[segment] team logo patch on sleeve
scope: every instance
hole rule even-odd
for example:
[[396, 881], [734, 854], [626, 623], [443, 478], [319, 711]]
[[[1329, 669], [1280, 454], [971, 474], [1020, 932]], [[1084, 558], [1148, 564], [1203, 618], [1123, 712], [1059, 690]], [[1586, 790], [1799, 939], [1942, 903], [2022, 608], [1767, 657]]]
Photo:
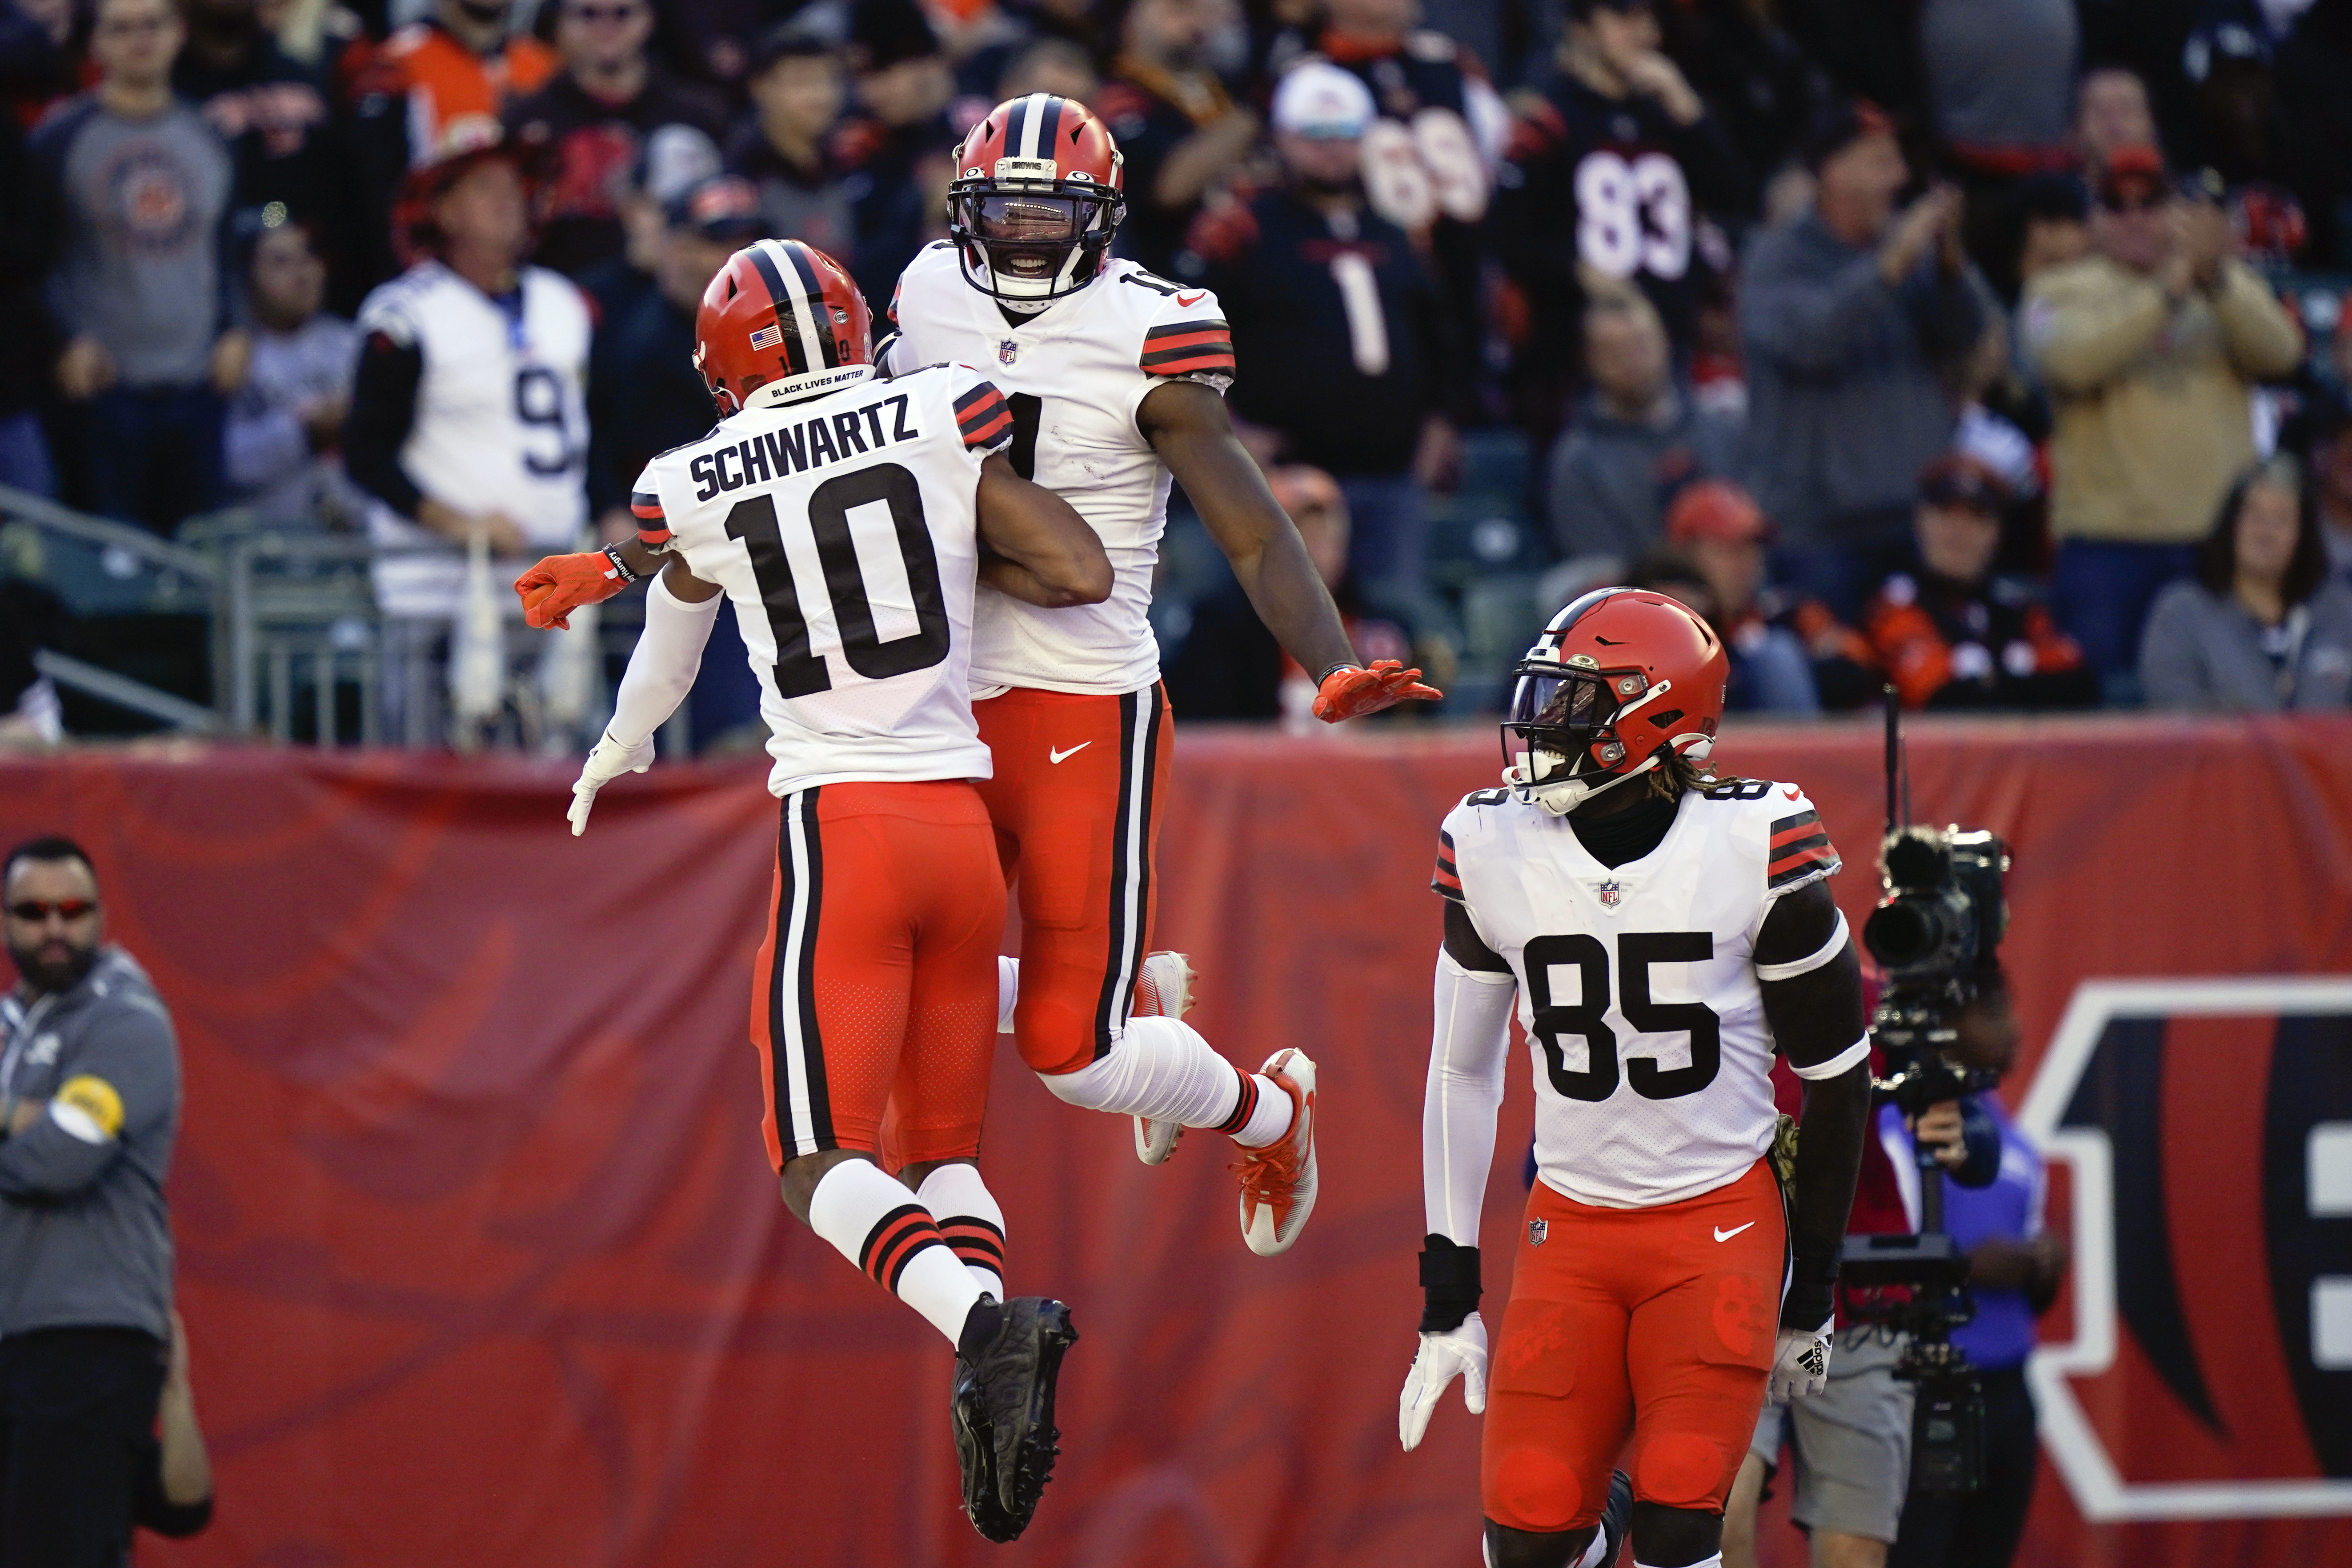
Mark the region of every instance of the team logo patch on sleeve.
[[1437, 894], [1458, 904], [1465, 902], [1455, 860], [1454, 845], [1449, 833], [1442, 830], [1440, 849], [1431, 886]]
[[1807, 810], [1778, 820], [1771, 824], [1770, 856], [1768, 866], [1768, 887], [1781, 888], [1801, 880], [1837, 870], [1842, 863], [1815, 810]]
[[960, 433], [967, 448], [992, 449], [1008, 437], [1013, 424], [1011, 411], [995, 385], [983, 381], [957, 400], [954, 409]]
[[1147, 375], [1173, 376], [1202, 371], [1234, 371], [1235, 363], [1228, 324], [1223, 319], [1205, 319], [1159, 326], [1147, 330], [1139, 366]]

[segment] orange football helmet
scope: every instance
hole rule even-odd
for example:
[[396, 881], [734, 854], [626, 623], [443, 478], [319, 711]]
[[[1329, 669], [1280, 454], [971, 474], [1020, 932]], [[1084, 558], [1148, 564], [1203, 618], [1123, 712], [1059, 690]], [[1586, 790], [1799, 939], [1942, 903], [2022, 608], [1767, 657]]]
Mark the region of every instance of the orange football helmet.
[[948, 198], [949, 226], [968, 284], [1013, 309], [1040, 309], [1085, 287], [1100, 273], [1117, 228], [1125, 216], [1123, 160], [1109, 131], [1089, 110], [1076, 100], [1041, 92], [1002, 103], [970, 131], [955, 153], [956, 166]]
[[697, 313], [694, 362], [722, 418], [852, 377], [843, 372], [849, 367], [871, 365], [873, 355], [871, 316], [867, 304], [846, 271], [834, 258], [799, 240], [761, 239], [734, 254], [709, 284]]
[[1516, 668], [1510, 706], [1502, 727], [1506, 782], [1517, 799], [1563, 815], [1600, 792], [1655, 768], [1668, 754], [1699, 761], [1710, 753], [1723, 708], [1729, 665], [1725, 647], [1705, 621], [1674, 599], [1646, 591], [1609, 587], [1585, 594], [1559, 612]]

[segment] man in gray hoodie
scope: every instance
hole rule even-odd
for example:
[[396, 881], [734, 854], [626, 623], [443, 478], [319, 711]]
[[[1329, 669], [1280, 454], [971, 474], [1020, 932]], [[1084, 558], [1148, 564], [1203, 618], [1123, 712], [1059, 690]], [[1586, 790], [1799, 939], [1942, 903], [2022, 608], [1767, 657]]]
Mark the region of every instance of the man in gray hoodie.
[[1914, 479], [1922, 465], [1948, 444], [1958, 416], [1951, 375], [1976, 347], [1990, 318], [1990, 294], [1960, 249], [1960, 195], [1938, 185], [1897, 214], [1894, 200], [1910, 175], [1889, 120], [1868, 103], [1849, 103], [1828, 115], [1807, 146], [1818, 189], [1812, 210], [1758, 234], [1748, 247], [1739, 316], [1751, 394], [1748, 443], [1750, 488], [1783, 530], [1782, 575], [1850, 619], [1864, 591], [1901, 565], [1908, 548]]
[[175, 1134], [181, 1086], [173, 1029], [143, 971], [121, 949], [106, 945], [96, 878], [88, 856], [69, 840], [45, 837], [17, 847], [0, 871], [6, 944], [20, 980], [0, 1008], [0, 1562], [51, 1568], [120, 1568], [128, 1548], [137, 1468], [156, 1418], [170, 1332], [172, 1245], [163, 1188]]

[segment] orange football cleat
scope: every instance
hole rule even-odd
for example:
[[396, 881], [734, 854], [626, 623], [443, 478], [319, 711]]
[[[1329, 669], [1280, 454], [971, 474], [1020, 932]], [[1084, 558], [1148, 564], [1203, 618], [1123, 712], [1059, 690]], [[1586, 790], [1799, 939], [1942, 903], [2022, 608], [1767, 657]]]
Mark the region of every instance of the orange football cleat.
[[1291, 1126], [1281, 1139], [1262, 1148], [1241, 1150], [1244, 1158], [1233, 1166], [1240, 1180], [1240, 1221], [1246, 1244], [1260, 1256], [1276, 1255], [1290, 1248], [1311, 1214], [1318, 1189], [1315, 1147], [1316, 1064], [1300, 1051], [1291, 1048], [1275, 1053], [1260, 1071], [1290, 1096], [1295, 1109]]

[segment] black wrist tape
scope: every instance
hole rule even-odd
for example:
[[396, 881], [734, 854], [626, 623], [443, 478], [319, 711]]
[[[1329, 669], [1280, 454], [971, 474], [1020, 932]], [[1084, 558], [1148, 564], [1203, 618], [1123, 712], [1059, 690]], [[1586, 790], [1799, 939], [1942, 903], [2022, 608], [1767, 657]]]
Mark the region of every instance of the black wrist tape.
[[1477, 1307], [1483, 1293], [1479, 1249], [1459, 1247], [1442, 1235], [1427, 1235], [1423, 1249], [1419, 1255], [1419, 1280], [1424, 1292], [1424, 1310], [1418, 1330], [1422, 1333], [1445, 1333], [1458, 1327]]
[[625, 586], [637, 580], [639, 575], [628, 567], [617, 546], [606, 545], [601, 551], [611, 563], [614, 573]]
[[1334, 663], [1324, 669], [1315, 677], [1318, 688], [1334, 674], [1344, 669], [1359, 669], [1362, 666], [1351, 659]]

